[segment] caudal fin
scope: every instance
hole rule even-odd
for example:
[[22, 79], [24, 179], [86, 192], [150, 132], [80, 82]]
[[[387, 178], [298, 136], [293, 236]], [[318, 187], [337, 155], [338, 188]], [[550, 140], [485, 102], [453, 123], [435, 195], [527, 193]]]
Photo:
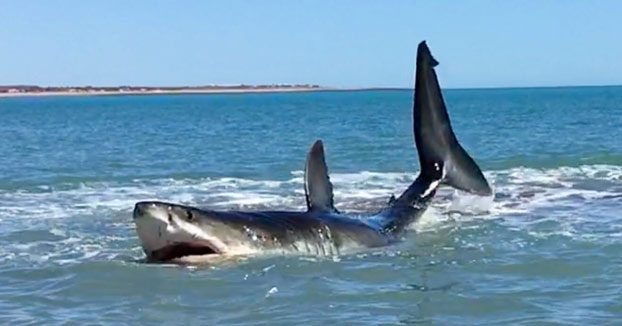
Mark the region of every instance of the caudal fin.
[[424, 40], [418, 45], [413, 117], [414, 115], [414, 132], [421, 168], [421, 176], [434, 180], [443, 179], [443, 182], [461, 190], [484, 196], [491, 195], [492, 190], [478, 166], [458, 142], [452, 130], [449, 118], [437, 78], [434, 68], [438, 63], [432, 56]]

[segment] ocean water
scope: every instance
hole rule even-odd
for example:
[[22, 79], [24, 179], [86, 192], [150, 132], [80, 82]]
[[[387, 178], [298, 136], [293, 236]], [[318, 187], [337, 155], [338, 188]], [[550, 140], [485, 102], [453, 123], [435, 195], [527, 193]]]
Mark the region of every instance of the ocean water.
[[362, 214], [380, 209], [392, 194], [404, 190], [417, 174], [418, 162], [412, 139], [411, 91], [330, 92], [282, 94], [7, 98], [0, 100], [0, 325], [321, 325], [402, 324], [451, 325], [622, 325], [622, 87], [449, 90], [445, 92], [454, 130], [467, 151], [477, 160], [495, 189], [495, 198], [478, 198], [446, 188], [438, 193], [431, 208], [397, 246], [330, 258], [280, 257], [238, 259], [211, 266], [146, 265], [130, 214], [136, 201], [156, 199], [219, 209], [303, 209], [302, 169], [307, 149], [317, 137], [324, 140], [338, 210]]

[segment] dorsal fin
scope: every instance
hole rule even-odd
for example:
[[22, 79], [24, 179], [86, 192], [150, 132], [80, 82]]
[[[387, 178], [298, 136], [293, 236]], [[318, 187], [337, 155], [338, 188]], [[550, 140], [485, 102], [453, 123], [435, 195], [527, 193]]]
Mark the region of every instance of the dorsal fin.
[[324, 154], [323, 144], [321, 140], [317, 140], [310, 149], [307, 156], [305, 167], [305, 192], [308, 210], [336, 211], [333, 205], [333, 188], [329, 178], [326, 164]]

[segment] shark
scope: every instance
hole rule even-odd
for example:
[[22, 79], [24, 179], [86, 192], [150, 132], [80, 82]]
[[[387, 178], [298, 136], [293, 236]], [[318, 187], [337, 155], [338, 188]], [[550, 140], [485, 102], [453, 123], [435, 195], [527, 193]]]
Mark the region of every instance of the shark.
[[481, 196], [492, 196], [492, 190], [479, 167], [458, 141], [452, 129], [445, 103], [435, 70], [437, 63], [424, 40], [417, 47], [413, 113], [413, 132], [420, 165], [420, 172], [412, 184], [397, 197], [392, 196], [386, 205], [366, 216], [353, 216], [342, 213], [335, 208], [333, 190], [329, 175], [322, 140], [317, 140], [311, 147], [306, 158], [304, 173], [304, 189], [307, 211], [220, 211], [158, 201], [143, 201], [135, 204], [133, 217], [139, 239], [149, 262], [193, 261], [197, 257], [211, 257], [252, 256], [266, 254], [333, 256], [364, 249], [387, 246], [402, 240], [410, 225], [418, 220], [426, 210], [441, 184]]

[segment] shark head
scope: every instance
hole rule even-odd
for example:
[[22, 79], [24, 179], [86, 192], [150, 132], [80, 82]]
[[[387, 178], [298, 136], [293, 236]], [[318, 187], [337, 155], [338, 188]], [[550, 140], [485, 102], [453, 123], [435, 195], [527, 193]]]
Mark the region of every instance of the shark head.
[[162, 202], [140, 202], [136, 204], [133, 215], [138, 235], [145, 253], [149, 261], [167, 261], [188, 256], [219, 255], [241, 255], [255, 253], [256, 247], [249, 239], [244, 225], [223, 219], [218, 214], [212, 214], [208, 211], [192, 207]]

